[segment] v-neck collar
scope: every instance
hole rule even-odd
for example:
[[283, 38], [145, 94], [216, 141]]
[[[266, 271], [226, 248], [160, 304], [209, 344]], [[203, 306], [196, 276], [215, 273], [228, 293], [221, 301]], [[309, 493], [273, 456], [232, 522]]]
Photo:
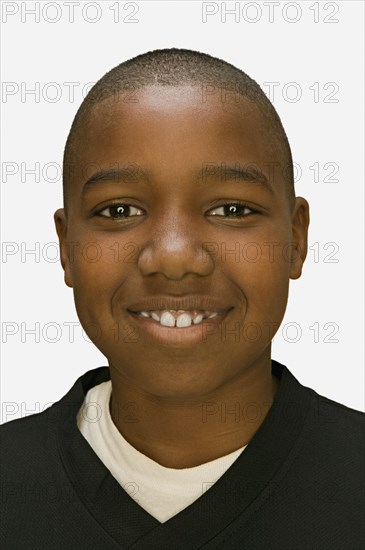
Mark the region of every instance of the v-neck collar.
[[291, 450], [300, 438], [310, 406], [312, 395], [308, 388], [303, 387], [284, 365], [272, 359], [272, 373], [281, 380], [272, 405], [266, 417], [246, 448], [220, 478], [194, 502], [164, 523], [161, 523], [146, 511], [121, 487], [84, 438], [77, 427], [76, 416], [89, 389], [94, 386], [110, 379], [109, 367], [101, 367], [89, 371], [82, 375], [63, 398], [48, 410], [55, 415], [57, 442], [62, 463], [77, 495], [98, 523], [120, 547], [131, 548], [135, 550], [156, 547], [164, 548], [171, 544], [175, 550], [200, 547], [224, 529], [240, 515], [242, 521], [249, 516], [254, 502], [288, 459]]

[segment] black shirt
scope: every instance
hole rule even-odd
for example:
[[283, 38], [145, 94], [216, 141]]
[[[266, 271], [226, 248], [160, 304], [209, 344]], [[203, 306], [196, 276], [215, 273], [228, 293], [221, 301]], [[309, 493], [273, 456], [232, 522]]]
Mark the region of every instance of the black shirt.
[[365, 414], [322, 396], [301, 384], [284, 365], [272, 360], [272, 373], [282, 380], [268, 414], [246, 448], [213, 486], [186, 508], [162, 524], [143, 509], [119, 484], [100, 460], [78, 429], [75, 419], [88, 390], [95, 385], [110, 379], [108, 366], [93, 369], [80, 376], [65, 396], [43, 412], [8, 422], [0, 426], [1, 444], [1, 548], [19, 550], [115, 550], [119, 549], [148, 550], [232, 549], [265, 550], [363, 550], [365, 546], [365, 459], [364, 438]]

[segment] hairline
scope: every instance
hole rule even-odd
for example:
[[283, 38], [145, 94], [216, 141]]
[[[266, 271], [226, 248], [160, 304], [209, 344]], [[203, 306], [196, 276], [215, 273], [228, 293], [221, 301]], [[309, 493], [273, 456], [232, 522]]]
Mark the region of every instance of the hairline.
[[[293, 163], [290, 146], [286, 133], [279, 116], [275, 108], [256, 82], [248, 75], [236, 67], [226, 62], [205, 54], [188, 50], [155, 50], [128, 60], [113, 68], [96, 82], [82, 102], [75, 116], [66, 142], [63, 161], [64, 171], [63, 193], [65, 212], [67, 208], [70, 183], [65, 175], [65, 168], [68, 160], [77, 150], [79, 136], [82, 130], [89, 123], [93, 110], [117, 94], [133, 85], [133, 90], [141, 90], [151, 87], [181, 87], [188, 86], [201, 89], [204, 84], [208, 85], [219, 86], [221, 91], [237, 93], [257, 109], [266, 128], [265, 136], [272, 146], [278, 150], [281, 158], [289, 165], [290, 170], [289, 181], [284, 181], [286, 195], [292, 209], [295, 201], [295, 194], [293, 172]], [[188, 65], [194, 57], [193, 67], [195, 71], [195, 56], [198, 60], [197, 65], [202, 64], [206, 73], [208, 64], [211, 60], [216, 71], [211, 78], [205, 78], [205, 72], [201, 78], [192, 71], [191, 66], [176, 79], [169, 73], [165, 76], [156, 70], [155, 74], [147, 62], [147, 69], [144, 65], [138, 74], [138, 63], [145, 58], [152, 59], [149, 64], [153, 66], [154, 61], [153, 54], [165, 55], [171, 64], [176, 63], [174, 56], [175, 52], [188, 52], [187, 60]], [[139, 74], [139, 78], [130, 78], [129, 73], [137, 62], [137, 72], [132, 75]], [[254, 101], [249, 97], [248, 89], [254, 92]], [[229, 76], [224, 79], [225, 70]], [[186, 61], [183, 55], [182, 66]]]

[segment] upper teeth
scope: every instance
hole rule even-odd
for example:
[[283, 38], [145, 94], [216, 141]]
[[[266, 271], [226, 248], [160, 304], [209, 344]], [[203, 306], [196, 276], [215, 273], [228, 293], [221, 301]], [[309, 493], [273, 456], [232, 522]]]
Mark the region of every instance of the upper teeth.
[[[178, 310], [179, 315], [175, 318], [172, 312], [177, 313], [175, 310], [165, 311], [160, 315], [154, 311], [150, 312], [142, 311], [138, 314], [145, 317], [150, 317], [155, 320], [159, 322], [161, 325], [169, 327], [187, 327], [192, 324], [197, 324], [201, 322], [205, 318], [204, 314], [199, 313], [197, 314], [193, 313], [191, 314], [187, 312], [182, 310]], [[215, 312], [207, 316], [207, 318], [212, 318], [216, 316], [218, 312]]]

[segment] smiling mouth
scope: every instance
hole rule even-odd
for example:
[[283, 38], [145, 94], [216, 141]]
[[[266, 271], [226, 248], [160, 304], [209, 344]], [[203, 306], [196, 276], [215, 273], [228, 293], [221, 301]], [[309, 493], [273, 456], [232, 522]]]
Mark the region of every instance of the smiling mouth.
[[208, 320], [213, 319], [218, 316], [221, 316], [228, 312], [228, 310], [210, 311], [193, 309], [189, 311], [183, 310], [166, 310], [144, 311], [129, 311], [137, 317], [140, 318], [149, 319], [160, 326], [172, 328], [187, 328], [195, 325], [199, 325]]
[[[127, 308], [127, 312], [138, 328], [149, 338], [153, 341], [168, 347], [188, 349], [196, 345], [209, 343], [208, 340], [219, 332], [222, 324], [233, 307], [227, 309], [216, 311], [192, 310], [167, 310], [144, 311], [133, 311]], [[140, 332], [136, 332], [138, 340]], [[155, 313], [154, 318], [152, 317], [152, 313]], [[158, 311], [162, 312], [160, 317]]]

